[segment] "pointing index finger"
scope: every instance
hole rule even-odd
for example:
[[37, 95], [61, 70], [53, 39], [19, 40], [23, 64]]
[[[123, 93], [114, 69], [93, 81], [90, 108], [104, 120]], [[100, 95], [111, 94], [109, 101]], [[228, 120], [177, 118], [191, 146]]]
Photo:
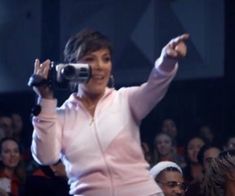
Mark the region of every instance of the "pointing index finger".
[[183, 34], [175, 38], [171, 41], [171, 43], [173, 46], [173, 47], [180, 43], [180, 42], [185, 41], [189, 39], [189, 35], [190, 34], [186, 33], [184, 34]]

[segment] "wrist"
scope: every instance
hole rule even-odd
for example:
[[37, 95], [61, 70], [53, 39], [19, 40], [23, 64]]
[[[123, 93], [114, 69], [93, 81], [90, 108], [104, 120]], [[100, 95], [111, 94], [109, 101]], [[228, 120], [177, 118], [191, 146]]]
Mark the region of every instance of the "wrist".
[[166, 57], [160, 57], [160, 58], [156, 60], [155, 65], [156, 68], [162, 72], [168, 73], [173, 71], [175, 68], [177, 64], [177, 59]]

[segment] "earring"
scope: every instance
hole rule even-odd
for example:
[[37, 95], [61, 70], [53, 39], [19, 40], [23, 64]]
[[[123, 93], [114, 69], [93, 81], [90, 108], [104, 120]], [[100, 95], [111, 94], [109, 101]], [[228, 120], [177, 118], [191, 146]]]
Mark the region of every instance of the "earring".
[[110, 88], [114, 88], [115, 86], [115, 82], [113, 74], [111, 74], [108, 82], [108, 87]]

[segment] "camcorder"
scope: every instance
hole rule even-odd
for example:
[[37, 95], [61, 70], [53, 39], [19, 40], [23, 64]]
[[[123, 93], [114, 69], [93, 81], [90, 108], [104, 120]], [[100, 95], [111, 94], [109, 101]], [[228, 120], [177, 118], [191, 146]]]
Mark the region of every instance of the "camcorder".
[[39, 75], [35, 74], [33, 74], [30, 78], [28, 82], [28, 86], [32, 87], [35, 86], [45, 85], [49, 85], [54, 89], [62, 89], [68, 90], [66, 89], [73, 90], [80, 83], [84, 83], [88, 82], [91, 76], [91, 68], [89, 64], [77, 63], [59, 64], [55, 65], [52, 61], [48, 76], [48, 80]]

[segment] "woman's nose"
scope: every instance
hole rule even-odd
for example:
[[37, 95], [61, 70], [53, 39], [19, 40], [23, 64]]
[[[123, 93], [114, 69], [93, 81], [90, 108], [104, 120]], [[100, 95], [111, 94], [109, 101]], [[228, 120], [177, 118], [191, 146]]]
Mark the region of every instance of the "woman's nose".
[[98, 69], [102, 68], [103, 66], [103, 61], [101, 59], [97, 59], [95, 62], [95, 68]]

